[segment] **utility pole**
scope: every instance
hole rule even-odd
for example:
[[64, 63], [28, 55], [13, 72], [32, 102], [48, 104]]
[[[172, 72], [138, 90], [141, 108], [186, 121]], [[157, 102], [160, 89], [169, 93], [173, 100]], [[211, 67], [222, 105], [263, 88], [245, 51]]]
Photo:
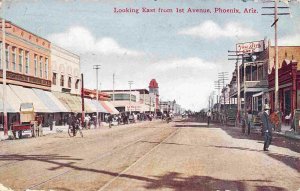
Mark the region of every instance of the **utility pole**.
[[225, 83], [226, 80], [228, 80], [228, 72], [220, 72], [219, 74], [218, 72], [218, 76], [219, 82], [220, 80], [223, 84], [222, 88], [223, 94], [223, 101], [224, 105], [223, 109], [225, 113], [225, 106], [226, 102], [225, 97], [225, 89], [224, 89], [226, 84]]
[[[241, 125], [240, 124], [240, 115], [241, 107], [240, 90], [240, 75], [239, 60], [241, 60], [244, 58], [240, 58], [238, 53], [241, 53], [237, 51], [232, 51], [228, 50], [228, 53], [234, 53], [236, 54], [231, 54], [227, 55], [229, 56], [228, 60], [235, 60], [236, 62], [235, 61], [237, 76], [237, 81], [236, 79], [237, 89], [237, 117], [236, 115], [237, 121], [236, 119], [237, 123], [237, 126]], [[229, 58], [231, 57], [236, 57], [234, 58]]]
[[5, 28], [6, 28], [4, 16], [4, 8], [5, 10], [4, 4], [4, 0], [2, 2], [2, 17], [3, 15], [2, 22], [2, 55], [2, 59], [3, 75], [3, 119], [4, 135], [7, 136], [8, 134], [7, 114], [6, 101], [7, 94], [6, 89], [6, 52], [5, 54], [6, 48], [6, 42], [5, 37], [6, 39]]
[[274, 9], [274, 13], [265, 13], [261, 15], [274, 15], [274, 21], [272, 25], [270, 26], [273, 27], [274, 25], [275, 41], [275, 93], [275, 111], [279, 111], [279, 92], [278, 94], [279, 89], [279, 85], [278, 70], [279, 66], [278, 59], [278, 27], [277, 23], [279, 19], [278, 16], [279, 15], [288, 15], [291, 13], [278, 13], [278, 9], [289, 9], [289, 7], [283, 6], [285, 7], [280, 6], [279, 8], [278, 5], [278, 0], [274, 0], [274, 7], [263, 7], [261, 8], [268, 9]]
[[113, 105], [115, 101], [115, 94], [114, 96], [115, 92], [114, 94], [115, 90], [115, 73], [113, 73]]
[[[133, 83], [133, 81], [128, 81], [129, 86], [130, 90], [130, 93], [129, 98], [130, 96], [129, 101], [129, 106], [130, 110], [129, 111], [131, 116], [131, 86]], [[151, 98], [150, 97], [150, 99], [151, 99]]]
[[215, 88], [217, 91], [217, 100], [218, 110], [219, 108], [219, 104], [220, 100], [219, 102], [219, 96], [221, 87], [220, 80], [218, 80], [214, 82]]
[[[93, 65], [93, 69], [97, 70], [96, 71], [96, 98], [98, 104], [99, 102], [98, 87], [98, 70], [100, 69], [101, 65]], [[96, 128], [98, 128], [98, 108], [96, 111]]]
[[83, 73], [81, 73], [81, 92], [82, 106], [82, 118], [81, 116], [82, 123], [84, 120], [85, 116], [85, 112], [84, 97], [84, 80]]

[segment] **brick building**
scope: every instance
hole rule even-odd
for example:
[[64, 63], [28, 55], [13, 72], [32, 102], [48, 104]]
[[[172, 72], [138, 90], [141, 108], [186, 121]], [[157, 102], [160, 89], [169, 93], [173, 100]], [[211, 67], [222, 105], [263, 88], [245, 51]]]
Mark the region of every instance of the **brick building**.
[[[51, 66], [50, 51], [51, 43], [47, 40], [32, 33], [10, 22], [6, 22], [6, 38], [5, 42], [6, 50], [6, 57], [7, 79], [8, 84], [20, 85], [25, 87], [40, 88], [38, 89], [50, 90], [51, 86]], [[0, 81], [2, 82], [2, 61], [0, 65], [1, 72], [0, 73], [1, 77]], [[1, 45], [2, 50], [2, 30], [0, 35]], [[2, 55], [0, 58], [2, 60]]]

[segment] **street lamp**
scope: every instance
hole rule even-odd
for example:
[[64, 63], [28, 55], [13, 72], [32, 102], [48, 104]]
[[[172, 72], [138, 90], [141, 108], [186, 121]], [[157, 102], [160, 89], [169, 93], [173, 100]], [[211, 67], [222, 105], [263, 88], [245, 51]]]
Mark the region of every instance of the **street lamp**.
[[133, 81], [128, 81], [129, 87], [130, 89], [130, 93], [129, 98], [130, 96], [129, 101], [129, 106], [130, 110], [129, 111], [131, 116], [131, 86], [133, 83]]
[[[96, 98], [98, 104], [99, 102], [98, 87], [98, 70], [99, 70], [101, 65], [93, 65], [93, 69], [97, 70], [96, 71]], [[98, 108], [96, 111], [96, 128], [98, 128]]]

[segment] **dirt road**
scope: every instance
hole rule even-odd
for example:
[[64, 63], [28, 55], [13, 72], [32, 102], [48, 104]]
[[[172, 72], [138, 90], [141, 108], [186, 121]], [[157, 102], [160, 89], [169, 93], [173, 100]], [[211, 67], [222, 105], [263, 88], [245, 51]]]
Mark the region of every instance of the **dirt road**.
[[288, 147], [272, 145], [269, 152], [262, 151], [262, 141], [258, 140], [241, 138], [234, 135], [229, 127], [224, 129], [213, 126], [207, 128], [206, 124], [193, 122], [185, 122], [181, 121], [169, 123], [155, 121], [126, 126], [115, 127], [111, 129], [106, 128], [84, 131], [84, 137], [69, 138], [66, 132], [37, 138], [0, 142], [0, 184], [4, 187], [14, 190], [61, 190], [65, 191], [72, 190], [279, 190], [300, 190], [300, 153], [296, 150]]

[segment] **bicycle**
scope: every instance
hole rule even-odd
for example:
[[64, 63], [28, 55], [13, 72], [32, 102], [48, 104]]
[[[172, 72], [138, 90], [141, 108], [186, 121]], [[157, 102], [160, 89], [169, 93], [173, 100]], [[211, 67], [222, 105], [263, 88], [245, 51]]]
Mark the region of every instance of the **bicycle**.
[[76, 136], [78, 131], [79, 131], [80, 136], [83, 137], [83, 135], [82, 130], [81, 130], [78, 122], [77, 121], [74, 128], [71, 124], [70, 126], [69, 124], [68, 133], [70, 137], [75, 137]]

